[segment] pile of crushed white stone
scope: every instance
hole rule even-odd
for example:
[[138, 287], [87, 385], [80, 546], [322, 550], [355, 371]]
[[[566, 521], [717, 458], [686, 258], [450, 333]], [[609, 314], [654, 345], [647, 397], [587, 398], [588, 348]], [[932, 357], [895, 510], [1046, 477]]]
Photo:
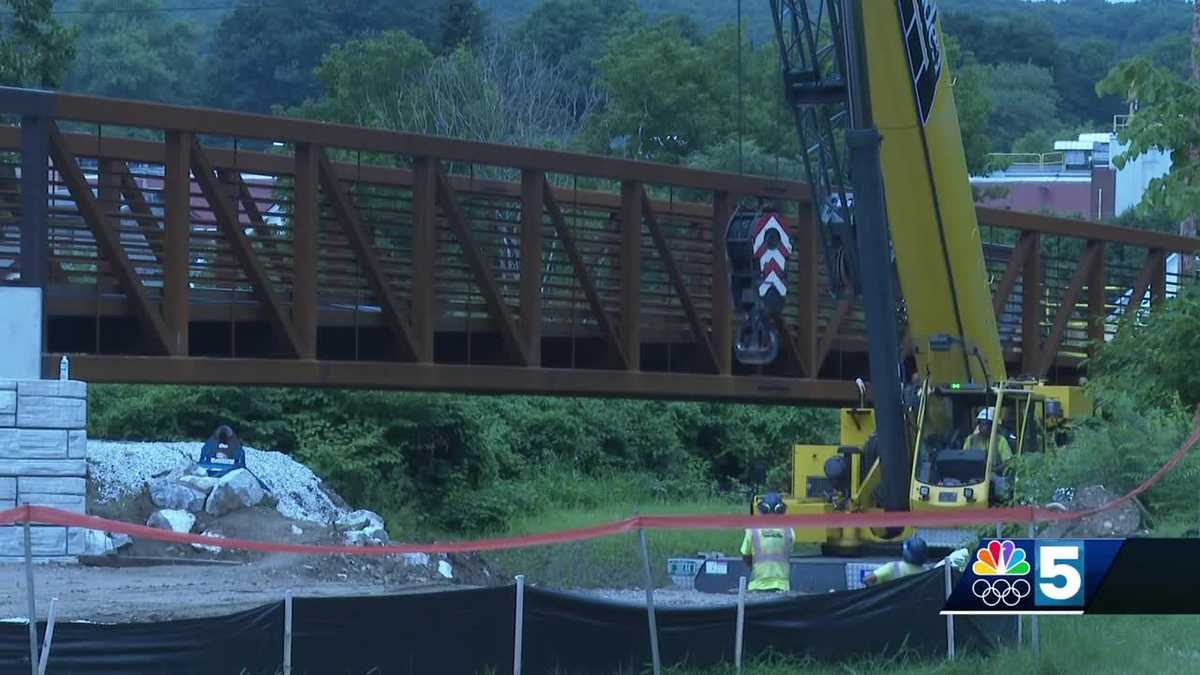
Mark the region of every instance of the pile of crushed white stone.
[[[371, 511], [347, 509], [309, 468], [284, 454], [245, 447], [246, 467], [233, 470], [218, 478], [210, 476], [194, 462], [199, 443], [89, 441], [89, 475], [95, 500], [102, 504], [147, 494], [156, 509], [145, 522], [148, 526], [180, 532], [194, 532], [218, 538], [224, 536], [218, 530], [198, 528], [198, 515], [220, 517], [233, 512], [259, 507], [269, 493], [279, 514], [290, 520], [317, 523], [335, 528], [346, 544], [365, 546], [387, 544], [389, 540], [382, 518]], [[193, 544], [195, 549], [215, 553], [221, 551], [218, 547]], [[119, 540], [100, 546], [109, 550], [121, 547]], [[298, 536], [304, 530], [294, 525], [291, 532]]]
[[[145, 490], [148, 484], [167, 476], [184, 473], [194, 464], [201, 442], [133, 442], [88, 440], [89, 478], [94, 484], [98, 501], [105, 502], [135, 496]], [[265, 451], [244, 447], [247, 465], [277, 500], [276, 509], [289, 519], [329, 524], [350, 511], [334, 502], [322, 484], [322, 480], [306, 466], [279, 452]]]

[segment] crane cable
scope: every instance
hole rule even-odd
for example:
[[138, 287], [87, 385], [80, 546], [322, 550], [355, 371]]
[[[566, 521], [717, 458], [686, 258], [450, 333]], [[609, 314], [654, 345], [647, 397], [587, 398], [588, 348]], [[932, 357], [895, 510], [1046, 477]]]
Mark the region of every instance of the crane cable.
[[737, 0], [737, 84], [738, 96], [737, 151], [738, 173], [743, 173], [743, 128], [744, 110], [743, 87], [742, 48], [743, 21], [742, 16], [742, 0]]

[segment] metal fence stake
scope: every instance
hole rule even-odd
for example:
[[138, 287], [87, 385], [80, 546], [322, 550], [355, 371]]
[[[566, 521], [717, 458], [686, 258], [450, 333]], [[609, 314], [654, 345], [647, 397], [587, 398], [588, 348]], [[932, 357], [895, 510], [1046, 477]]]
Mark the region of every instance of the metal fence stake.
[[55, 610], [57, 599], [52, 597], [49, 605], [46, 632], [44, 636], [40, 660], [38, 664], [38, 675], [45, 675], [50, 651], [51, 647], [55, 622]]
[[36, 611], [32, 554], [32, 547], [31, 528], [27, 508], [24, 526], [24, 538], [27, 594], [29, 629], [30, 667], [32, 675], [38, 675], [38, 639], [36, 621]]
[[639, 527], [638, 531], [645, 583], [650, 640], [653, 669], [654, 675], [661, 675], [661, 664], [659, 650], [658, 637], [653, 596], [654, 586], [649, 561], [648, 552], [644, 530]]
[[284, 633], [283, 656], [283, 675], [291, 675], [292, 669], [292, 649], [293, 627], [293, 595], [291, 590], [285, 591], [284, 608]]
[[524, 597], [525, 575], [518, 575], [515, 577], [516, 583], [516, 598], [515, 619], [513, 675], [520, 675], [522, 663], [523, 629]]
[[[1030, 616], [1030, 640], [1032, 652], [1036, 659], [1040, 654], [1039, 627], [1039, 618], [1036, 614]], [[1031, 521], [1029, 524], [1029, 538], [1035, 540], [1037, 539], [1035, 524]], [[1035, 545], [1035, 556], [1036, 554], [1036, 543]]]
[[[954, 614], [947, 614], [946, 619], [947, 649], [947, 658], [954, 661], [956, 651], [954, 618]], [[946, 597], [948, 600], [952, 592], [952, 571], [949, 562], [943, 564], [945, 576], [945, 589]]]
[[745, 576], [739, 577], [738, 599], [735, 644], [735, 664], [736, 672], [740, 674], [742, 670], [743, 642], [744, 630], [745, 596], [746, 592], [747, 580]]

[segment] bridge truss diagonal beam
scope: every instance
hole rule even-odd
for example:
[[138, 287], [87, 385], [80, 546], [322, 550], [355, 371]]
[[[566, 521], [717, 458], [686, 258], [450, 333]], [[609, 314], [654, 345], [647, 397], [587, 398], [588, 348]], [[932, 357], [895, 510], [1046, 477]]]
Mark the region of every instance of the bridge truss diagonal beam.
[[218, 180], [213, 165], [194, 135], [191, 139], [190, 159], [192, 171], [220, 229], [227, 239], [256, 295], [267, 311], [270, 322], [284, 342], [285, 349], [293, 356], [299, 356], [302, 352], [296, 332], [264, 266], [258, 258], [240, 226], [236, 208]]
[[314, 150], [317, 154], [319, 182], [334, 212], [337, 221], [341, 226], [364, 272], [395, 338], [396, 346], [401, 359], [411, 361], [416, 360], [420, 352], [410, 324], [404, 317], [400, 304], [388, 281], [382, 265], [378, 259], [346, 188], [340, 184], [330, 161], [324, 151]]
[[720, 365], [707, 331], [702, 322], [690, 292], [676, 262], [674, 255], [659, 223], [652, 204], [643, 186], [639, 186], [641, 193], [642, 216], [684, 312], [697, 343], [700, 347], [708, 366], [712, 372], [720, 372]]
[[545, 207], [551, 218], [556, 234], [564, 249], [571, 264], [573, 273], [580, 285], [610, 354], [617, 367], [623, 370], [628, 368], [628, 360], [611, 316], [605, 308], [591, 274], [579, 249], [574, 235], [569, 227], [550, 183], [543, 176], [543, 194]]
[[1102, 261], [1104, 247], [1102, 242], [1089, 241], [1083, 257], [1073, 274], [1057, 309], [1049, 336], [1042, 348], [1038, 364], [1037, 374], [1043, 378], [1052, 366], [1066, 331], [1067, 325], [1083, 290], [1085, 283], [1091, 276], [1093, 266], [1097, 265], [1097, 259]]
[[[159, 311], [153, 306], [132, 262], [122, 247], [118, 234], [109, 224], [73, 154], [68, 149], [56, 122], [50, 121], [48, 125], [50, 155], [55, 167], [61, 176], [82, 217], [93, 233], [98, 249], [98, 254], [110, 262], [119, 285], [126, 294], [141, 325], [146, 331], [155, 350], [162, 354], [175, 354], [166, 325]], [[96, 275], [100, 274], [98, 259]]]
[[484, 254], [475, 237], [468, 217], [460, 206], [455, 190], [439, 166], [436, 172], [438, 196], [447, 220], [460, 244], [468, 266], [472, 271], [481, 294], [504, 343], [509, 356], [521, 365], [530, 364], [529, 351], [517, 328], [510, 311], [488, 267]]

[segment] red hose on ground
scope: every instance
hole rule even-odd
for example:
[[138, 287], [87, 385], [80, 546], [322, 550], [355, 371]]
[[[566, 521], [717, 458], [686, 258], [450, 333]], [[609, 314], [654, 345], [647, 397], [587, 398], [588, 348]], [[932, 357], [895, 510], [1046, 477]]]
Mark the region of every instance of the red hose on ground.
[[[400, 544], [367, 547], [285, 544], [179, 533], [91, 516], [76, 514], [40, 506], [24, 505], [0, 513], [0, 525], [23, 524], [53, 525], [99, 530], [172, 543], [213, 545], [228, 549], [305, 554], [383, 555], [405, 553], [461, 553], [518, 548], [588, 540], [643, 529], [741, 529], [762, 525], [761, 518], [744, 515], [715, 516], [709, 515], [639, 516], [596, 526], [514, 537], [492, 538], [448, 543]], [[1175, 467], [1200, 439], [1200, 409], [1198, 405], [1193, 432], [1180, 448], [1152, 475], [1128, 493], [1101, 506], [1083, 512], [1062, 512], [1027, 506], [988, 509], [915, 512], [871, 512], [785, 515], [771, 518], [773, 524], [804, 528], [847, 527], [870, 528], [916, 526], [930, 527], [1075, 520], [1117, 507], [1147, 490]]]

